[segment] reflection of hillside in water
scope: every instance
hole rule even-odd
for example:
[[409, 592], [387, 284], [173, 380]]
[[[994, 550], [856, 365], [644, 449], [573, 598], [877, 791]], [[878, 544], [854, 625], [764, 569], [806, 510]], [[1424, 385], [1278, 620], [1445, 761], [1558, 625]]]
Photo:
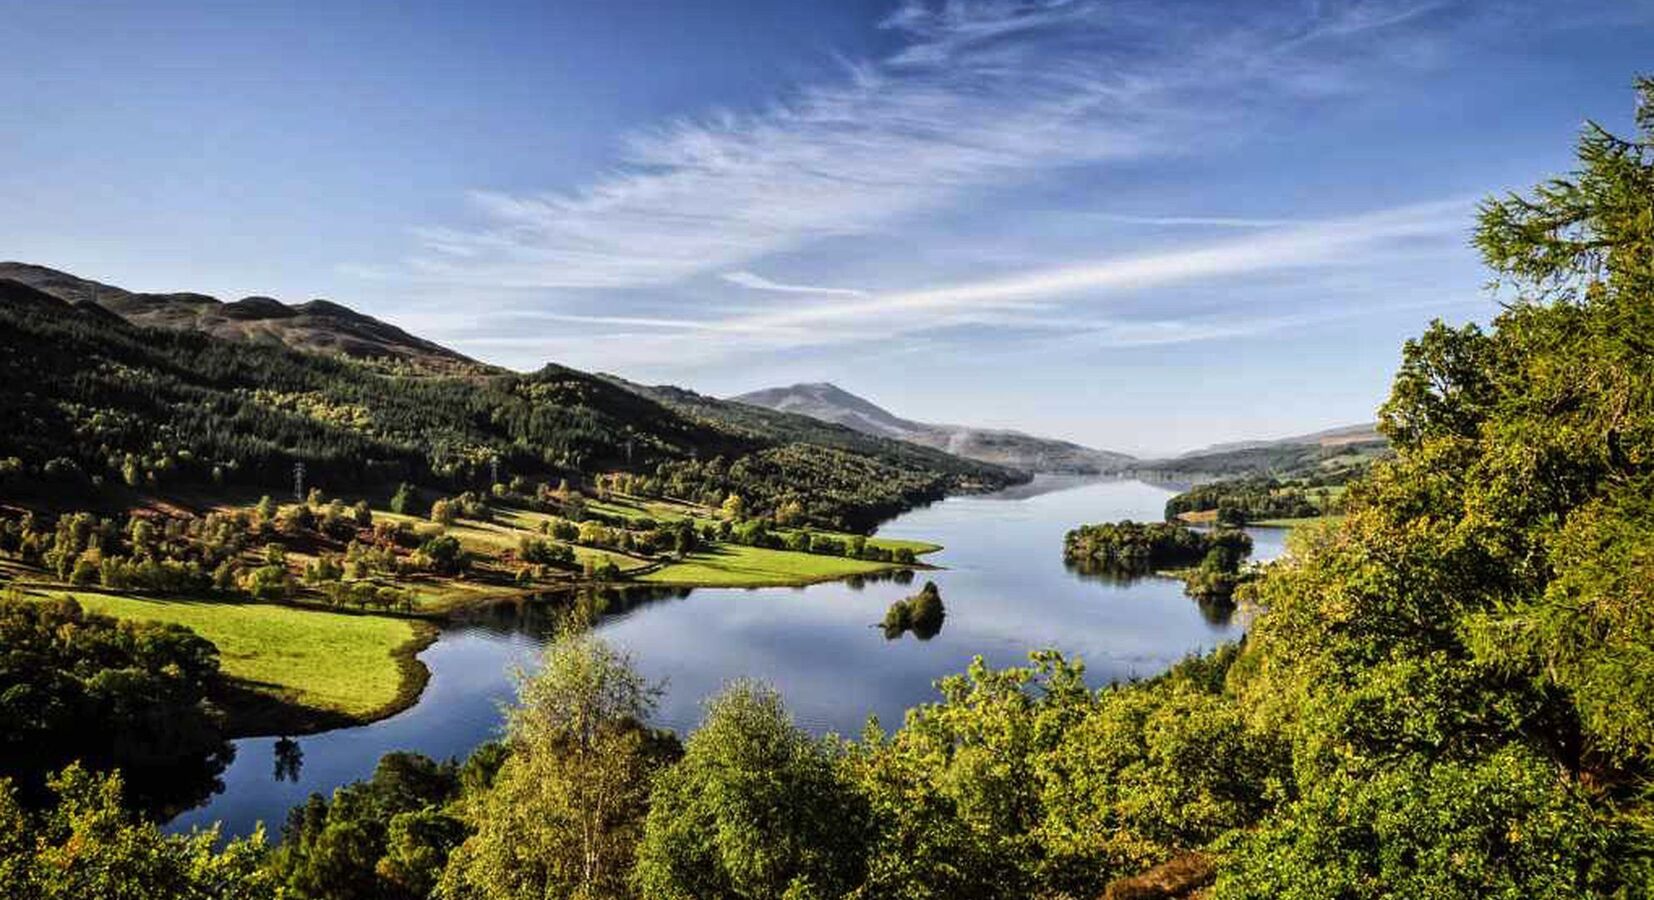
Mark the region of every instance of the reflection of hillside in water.
[[168, 758], [147, 766], [129, 766], [121, 770], [124, 781], [127, 801], [144, 815], [164, 821], [181, 812], [198, 806], [225, 788], [221, 777], [236, 757], [235, 745], [225, 742], [208, 751], [182, 758]]
[[[1081, 581], [1093, 582], [1117, 588], [1125, 588], [1148, 579], [1158, 579], [1166, 581], [1177, 581], [1177, 579], [1151, 572], [1137, 571], [1117, 565], [1106, 564], [1090, 559], [1079, 560], [1065, 559], [1064, 564], [1068, 571]], [[1237, 607], [1232, 599], [1191, 596], [1185, 589], [1185, 595], [1196, 602], [1204, 620], [1210, 624], [1218, 626], [1230, 626]]]
[[[586, 586], [510, 599], [456, 613], [452, 623], [463, 628], [478, 628], [501, 634], [521, 633], [544, 639], [554, 634], [560, 624], [572, 616], [581, 621], [594, 623], [627, 616], [645, 607], [689, 598], [697, 590], [691, 587], [627, 584], [603, 586]], [[892, 569], [846, 577], [839, 582], [855, 592], [872, 585], [891, 583], [908, 586], [916, 577], [913, 569]], [[767, 591], [776, 588], [752, 588]]]
[[987, 495], [981, 495], [981, 499], [1001, 501], [1018, 501], [1076, 489], [1098, 484], [1119, 481], [1123, 479], [1089, 475], [1042, 475], [1028, 482], [1003, 489]]

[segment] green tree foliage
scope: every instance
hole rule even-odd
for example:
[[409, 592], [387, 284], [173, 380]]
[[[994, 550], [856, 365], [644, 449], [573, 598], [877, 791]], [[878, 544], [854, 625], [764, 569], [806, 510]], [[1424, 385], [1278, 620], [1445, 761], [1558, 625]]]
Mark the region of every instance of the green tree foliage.
[[212, 644], [182, 626], [124, 622], [84, 612], [73, 599], [27, 599], [13, 591], [0, 600], [0, 723], [0, 775], [16, 778], [28, 796], [37, 794], [47, 772], [77, 758], [99, 767], [113, 766], [179, 781], [204, 764], [216, 772], [225, 751], [219, 714], [207, 698], [218, 677], [218, 653]]
[[563, 567], [573, 567], [576, 558], [573, 548], [565, 543], [553, 542], [540, 538], [524, 535], [519, 539], [518, 556], [522, 561], [536, 565], [553, 565]]
[[402, 515], [419, 515], [417, 494], [414, 487], [406, 482], [401, 482], [392, 496], [390, 502], [390, 508], [392, 512]]
[[1100, 875], [1118, 877], [1206, 846], [1220, 837], [1252, 826], [1289, 793], [1289, 749], [1277, 736], [1250, 726], [1242, 709], [1223, 688], [1224, 676], [1237, 651], [1229, 646], [1211, 656], [1187, 661], [1149, 684], [1106, 689], [1097, 694], [1086, 716], [1065, 730], [1050, 755], [1037, 758], [1043, 818], [1036, 832], [1044, 857], [1039, 871], [1044, 885], [1065, 886], [1077, 892], [1093, 891]]
[[792, 723], [775, 691], [749, 683], [737, 683], [709, 703], [706, 718], [686, 743], [683, 759], [660, 776], [651, 799], [645, 835], [638, 853], [636, 884], [641, 895], [662, 900], [708, 897], [743, 898], [823, 898], [843, 896], [861, 882], [865, 866], [867, 806], [840, 773], [838, 755], [831, 745], [813, 739]]
[[[289, 813], [282, 841], [269, 863], [273, 876], [297, 896], [319, 900], [412, 900], [430, 896], [450, 852], [469, 834], [466, 825], [448, 810], [460, 795], [468, 774], [453, 762], [439, 763], [413, 753], [391, 753], [381, 758], [370, 780], [340, 787], [329, 800], [316, 793]], [[490, 751], [481, 749], [465, 769], [485, 765]]]
[[278, 602], [284, 600], [291, 594], [293, 586], [290, 574], [284, 564], [267, 564], [248, 571], [241, 581], [241, 588], [256, 600], [268, 602]]
[[1164, 507], [1167, 521], [1177, 519], [1182, 513], [1215, 511], [1218, 524], [1239, 526], [1262, 519], [1305, 518], [1319, 516], [1325, 511], [1311, 497], [1310, 491], [1316, 487], [1347, 483], [1360, 469], [1344, 469], [1335, 474], [1302, 476], [1290, 479], [1262, 476], [1220, 480], [1198, 485], [1169, 499]]
[[329, 554], [323, 554], [306, 564], [304, 574], [305, 581], [314, 584], [322, 584], [336, 582], [342, 579], [345, 573], [343, 567], [338, 558]]
[[30, 814], [19, 803], [9, 783], [0, 778], [0, 888], [10, 900], [259, 900], [279, 897], [274, 880], [259, 866], [265, 854], [262, 832], [216, 849], [217, 835], [212, 831], [170, 836], [154, 824], [136, 819], [122, 804], [122, 782], [118, 775], [100, 776], [75, 765], [54, 776], [49, 783], [56, 801], [40, 813]]
[[1141, 575], [1164, 569], [1199, 564], [1216, 551], [1214, 565], [1230, 572], [1251, 552], [1251, 540], [1244, 532], [1228, 529], [1205, 532], [1172, 523], [1140, 523], [1127, 521], [1080, 526], [1068, 532], [1064, 541], [1064, 558], [1071, 564], [1083, 570], [1126, 576]]
[[630, 896], [627, 886], [636, 844], [641, 836], [652, 778], [677, 752], [675, 739], [648, 731], [643, 725], [658, 692], [641, 678], [625, 655], [590, 635], [566, 633], [547, 647], [540, 672], [521, 678], [517, 704], [508, 712], [506, 745], [509, 753], [490, 789], [467, 801], [464, 816], [476, 831], [455, 853], [442, 879], [442, 896], [457, 898], [579, 897], [594, 898]]
[[934, 501], [963, 486], [1004, 485], [1011, 476], [986, 470], [973, 475], [928, 468], [914, 468], [909, 460], [885, 455], [869, 455], [812, 444], [792, 443], [760, 450], [729, 461], [721, 457], [678, 461], [659, 465], [655, 473], [663, 495], [717, 507], [732, 493], [740, 493], [747, 517], [773, 518], [782, 506], [801, 501], [804, 510], [800, 519], [841, 530], [864, 532], [884, 519], [921, 503]]
[[857, 782], [873, 805], [876, 837], [864, 893], [874, 897], [1018, 898], [1032, 896], [1093, 896], [1112, 878], [1162, 861], [1257, 820], [1279, 794], [1286, 768], [1284, 749], [1250, 728], [1221, 685], [1235, 652], [1227, 650], [1210, 659], [1192, 659], [1151, 683], [1092, 691], [1085, 686], [1082, 667], [1051, 652], [1036, 654], [1030, 667], [992, 670], [977, 658], [966, 674], [941, 680], [942, 701], [911, 709], [904, 727], [888, 738], [873, 728], [851, 755]]
[[1525, 196], [1488, 202], [1476, 242], [1513, 297], [1489, 330], [1436, 324], [1408, 346], [1380, 422], [1398, 454], [1351, 489], [1350, 516], [1337, 530], [1310, 532], [1290, 560], [1259, 583], [1260, 617], [1232, 682], [1255, 725], [1291, 741], [1296, 799], [1254, 832], [1235, 835], [1217, 896], [1568, 896], [1647, 892], [1650, 878], [1647, 778], [1654, 755], [1654, 666], [1646, 588], [1654, 541], [1648, 528], [1654, 439], [1654, 244], [1654, 81], [1644, 81], [1638, 141], [1620, 140], [1591, 125], [1580, 142], [1580, 169]]
[[927, 580], [919, 592], [909, 597], [895, 602], [889, 607], [881, 624], [886, 639], [897, 639], [910, 630], [921, 640], [928, 640], [939, 633], [943, 625], [946, 613], [939, 590], [932, 581]]
[[1345, 773], [1318, 784], [1260, 831], [1240, 841], [1235, 868], [1222, 874], [1215, 893], [1221, 897], [1294, 900], [1332, 897], [1565, 898], [1615, 895], [1627, 886], [1614, 877], [1612, 861], [1632, 858], [1637, 850], [1615, 844], [1616, 836], [1602, 826], [1581, 789], [1558, 777], [1553, 762], [1514, 745], [1477, 759], [1432, 764], [1424, 757], [1409, 757], [1370, 777], [1354, 778]]
[[467, 563], [467, 553], [463, 548], [459, 540], [453, 536], [444, 534], [430, 538], [420, 545], [419, 553], [429, 561], [433, 570], [440, 573], [450, 574], [462, 571]]

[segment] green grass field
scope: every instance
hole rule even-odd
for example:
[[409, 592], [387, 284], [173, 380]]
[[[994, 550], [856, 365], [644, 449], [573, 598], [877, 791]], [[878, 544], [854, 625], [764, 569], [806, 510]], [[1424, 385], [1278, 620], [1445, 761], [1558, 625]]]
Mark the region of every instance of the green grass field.
[[942, 545], [924, 541], [904, 539], [876, 537], [868, 537], [867, 544], [894, 550], [906, 548], [918, 555], [928, 554], [942, 549]]
[[667, 522], [690, 518], [700, 521], [710, 520], [714, 517], [713, 510], [678, 501], [617, 495], [605, 500], [588, 498], [585, 503], [589, 510], [630, 520], [648, 517], [660, 522]]
[[1343, 515], [1327, 515], [1323, 516], [1294, 518], [1267, 519], [1249, 523], [1250, 527], [1291, 528], [1309, 525], [1336, 523], [1342, 519]]
[[190, 628], [219, 648], [222, 672], [252, 692], [293, 705], [365, 721], [385, 715], [415, 698], [424, 680], [407, 671], [411, 655], [432, 636], [431, 626], [404, 619], [314, 611], [276, 605], [157, 599], [106, 594], [99, 592], [46, 590], [37, 593], [74, 596], [87, 610], [118, 618], [176, 623]]
[[888, 564], [848, 558], [734, 545], [720, 545], [715, 548], [691, 554], [686, 560], [643, 575], [638, 581], [667, 584], [702, 586], [769, 586], [803, 584], [874, 572], [889, 568]]

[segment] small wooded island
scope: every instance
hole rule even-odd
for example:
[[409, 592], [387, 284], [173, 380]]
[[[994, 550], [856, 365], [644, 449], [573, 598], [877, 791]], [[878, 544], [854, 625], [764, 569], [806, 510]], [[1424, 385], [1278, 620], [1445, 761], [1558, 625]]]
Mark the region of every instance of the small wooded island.
[[934, 582], [927, 580], [919, 592], [911, 596], [891, 603], [881, 624], [886, 639], [895, 640], [910, 630], [919, 640], [928, 640], [940, 633], [946, 614], [939, 590]]
[[1142, 523], [1126, 520], [1115, 523], [1083, 525], [1068, 532], [1064, 541], [1064, 559], [1079, 572], [1130, 578], [1160, 573], [1184, 579], [1189, 595], [1205, 599], [1229, 599], [1242, 579], [1241, 564], [1252, 551], [1252, 540], [1245, 532], [1227, 527], [1204, 531], [1173, 523]]

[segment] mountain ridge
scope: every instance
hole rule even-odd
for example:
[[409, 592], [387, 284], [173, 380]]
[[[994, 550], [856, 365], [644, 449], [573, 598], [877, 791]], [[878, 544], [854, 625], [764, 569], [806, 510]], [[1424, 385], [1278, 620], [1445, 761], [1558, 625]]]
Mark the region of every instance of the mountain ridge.
[[792, 412], [775, 410], [700, 394], [690, 389], [672, 385], [643, 385], [609, 373], [594, 373], [595, 377], [645, 397], [690, 420], [704, 422], [738, 434], [781, 435], [791, 440], [860, 453], [886, 456], [967, 478], [999, 477], [1019, 474], [994, 464], [955, 455], [925, 445], [867, 433], [839, 424]]
[[1324, 472], [1330, 468], [1362, 467], [1391, 454], [1390, 442], [1369, 423], [1360, 423], [1271, 440], [1240, 441], [1216, 444], [1169, 458], [1143, 461], [1138, 471], [1147, 475], [1202, 478], [1253, 475], [1299, 475], [1310, 472]]
[[230, 302], [196, 292], [151, 293], [135, 292], [52, 268], [29, 263], [0, 261], [0, 279], [7, 279], [80, 308], [92, 305], [137, 326], [199, 331], [220, 338], [245, 341], [273, 341], [296, 350], [340, 356], [418, 374], [479, 374], [497, 370], [434, 342], [411, 334], [398, 327], [323, 298], [290, 305], [268, 296], [254, 295]]
[[1386, 440], [1377, 432], [1377, 422], [1365, 422], [1328, 428], [1308, 433], [1278, 438], [1233, 441], [1217, 443], [1178, 454], [1175, 458], [1195, 457], [1242, 451], [1273, 446], [1308, 446], [1333, 447], [1356, 444], [1374, 443]]
[[808, 382], [757, 390], [726, 398], [731, 402], [783, 412], [796, 413], [870, 434], [910, 442], [962, 457], [1034, 473], [1103, 475], [1128, 471], [1138, 460], [1127, 454], [1088, 447], [1073, 442], [1030, 435], [1020, 431], [924, 422], [901, 417], [830, 382]]

